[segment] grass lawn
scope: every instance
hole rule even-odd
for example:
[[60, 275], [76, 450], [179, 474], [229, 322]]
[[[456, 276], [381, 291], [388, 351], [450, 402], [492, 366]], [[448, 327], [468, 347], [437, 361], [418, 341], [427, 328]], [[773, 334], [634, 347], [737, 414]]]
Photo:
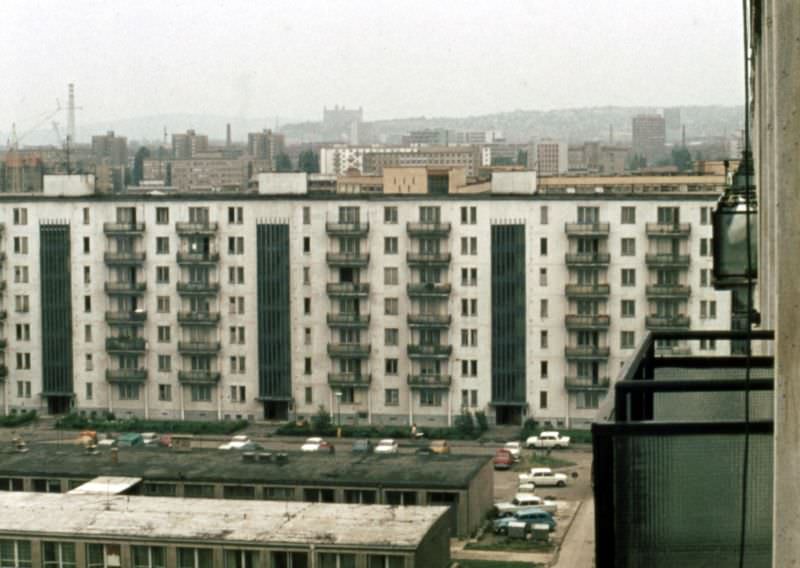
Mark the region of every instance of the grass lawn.
[[574, 462], [557, 457], [557, 451], [555, 451], [548, 456], [546, 450], [534, 450], [533, 455], [523, 455], [523, 461], [525, 461], [527, 465], [526, 467], [549, 467], [553, 469], [569, 467], [576, 465]]
[[501, 536], [494, 540], [487, 539], [482, 542], [470, 542], [465, 545], [465, 549], [473, 550], [496, 551], [521, 552], [552, 552], [554, 548], [553, 543], [535, 543], [531, 541], [518, 539], [509, 539]]
[[511, 562], [487, 560], [459, 560], [457, 565], [461, 568], [540, 568], [545, 566], [545, 564], [521, 562]]

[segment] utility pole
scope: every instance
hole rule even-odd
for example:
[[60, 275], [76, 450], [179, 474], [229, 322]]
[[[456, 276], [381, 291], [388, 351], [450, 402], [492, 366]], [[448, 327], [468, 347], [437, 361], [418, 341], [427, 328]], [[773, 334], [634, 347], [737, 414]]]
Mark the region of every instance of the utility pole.
[[69, 146], [70, 142], [75, 140], [76, 133], [75, 130], [75, 109], [74, 86], [73, 82], [68, 84], [68, 113], [67, 120], [68, 118], [67, 133], [67, 146]]

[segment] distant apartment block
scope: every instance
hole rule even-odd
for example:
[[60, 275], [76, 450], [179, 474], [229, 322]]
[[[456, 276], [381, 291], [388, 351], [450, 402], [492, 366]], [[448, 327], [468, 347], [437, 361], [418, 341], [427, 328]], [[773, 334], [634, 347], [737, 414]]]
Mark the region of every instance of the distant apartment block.
[[[266, 129], [261, 132], [248, 133], [248, 139], [247, 154], [256, 161], [262, 164], [270, 164], [274, 165], [276, 157], [286, 151], [285, 144], [285, 138], [283, 134], [275, 133]], [[260, 171], [269, 171], [263, 169]]]
[[194, 157], [200, 153], [208, 152], [209, 148], [208, 139], [208, 135], [200, 135], [196, 134], [195, 130], [189, 129], [186, 133], [172, 134], [172, 157], [177, 160], [189, 159]]
[[653, 165], [660, 159], [666, 156], [666, 122], [663, 116], [657, 115], [638, 115], [632, 118], [632, 152], [647, 159], [647, 165]]
[[380, 153], [366, 153], [363, 159], [365, 173], [381, 174], [385, 168], [406, 167], [464, 168], [468, 177], [476, 177], [482, 163], [482, 155], [480, 146], [465, 146], [420, 146], [407, 151]]
[[412, 147], [379, 145], [361, 146], [346, 145], [342, 144], [323, 147], [320, 150], [320, 173], [328, 175], [347, 175], [354, 172], [365, 174], [376, 172], [366, 169], [365, 156], [373, 154], [388, 153], [406, 153], [415, 151]]
[[617, 145], [602, 144], [598, 142], [587, 142], [580, 145], [569, 145], [568, 173], [585, 173], [609, 175], [617, 175], [625, 173], [629, 156], [631, 152], [629, 147]]
[[547, 140], [543, 140], [530, 144], [528, 151], [528, 168], [536, 170], [539, 175], [556, 175], [566, 173], [568, 169], [568, 147], [566, 143], [562, 142]]
[[118, 136], [112, 131], [108, 131], [106, 135], [98, 135], [92, 136], [91, 151], [96, 163], [101, 163], [116, 167], [127, 165], [128, 154], [127, 149], [127, 138]]
[[246, 189], [250, 174], [251, 163], [245, 159], [208, 158], [210, 159], [197, 159], [175, 160], [171, 162], [171, 185], [181, 192], [224, 191], [240, 191]]
[[359, 128], [363, 120], [363, 110], [360, 106], [358, 109], [348, 109], [337, 105], [333, 109], [323, 108], [323, 135], [326, 141], [345, 141], [352, 144], [358, 144]]

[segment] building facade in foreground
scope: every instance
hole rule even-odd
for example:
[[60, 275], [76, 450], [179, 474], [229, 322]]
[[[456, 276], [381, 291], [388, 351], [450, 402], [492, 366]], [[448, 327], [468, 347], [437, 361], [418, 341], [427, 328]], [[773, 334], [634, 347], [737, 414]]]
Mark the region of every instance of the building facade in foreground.
[[[322, 405], [346, 423], [449, 425], [462, 409], [486, 412], [492, 422], [518, 423], [527, 416], [561, 425], [588, 423], [619, 369], [647, 329], [727, 329], [730, 324], [730, 300], [711, 287], [711, 212], [724, 177], [620, 178], [558, 178], [538, 187], [524, 171], [497, 175], [491, 184], [455, 186], [437, 171], [427, 177], [428, 194], [391, 194], [365, 195], [309, 194], [302, 174], [264, 174], [257, 194], [83, 195], [63, 183], [39, 196], [3, 196], [0, 212], [3, 277], [3, 411], [110, 411], [120, 416], [190, 419], [281, 419], [312, 416]], [[659, 345], [677, 354], [689, 350], [688, 345]], [[723, 350], [710, 343], [701, 346], [709, 355]]]

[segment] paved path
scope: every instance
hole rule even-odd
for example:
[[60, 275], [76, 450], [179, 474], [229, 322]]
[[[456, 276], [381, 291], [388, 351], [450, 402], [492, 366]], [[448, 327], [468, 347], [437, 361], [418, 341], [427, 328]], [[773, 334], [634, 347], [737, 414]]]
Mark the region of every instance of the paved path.
[[557, 568], [594, 568], [594, 518], [595, 510], [593, 498], [589, 497], [583, 502], [561, 546], [557, 561], [553, 566]]

